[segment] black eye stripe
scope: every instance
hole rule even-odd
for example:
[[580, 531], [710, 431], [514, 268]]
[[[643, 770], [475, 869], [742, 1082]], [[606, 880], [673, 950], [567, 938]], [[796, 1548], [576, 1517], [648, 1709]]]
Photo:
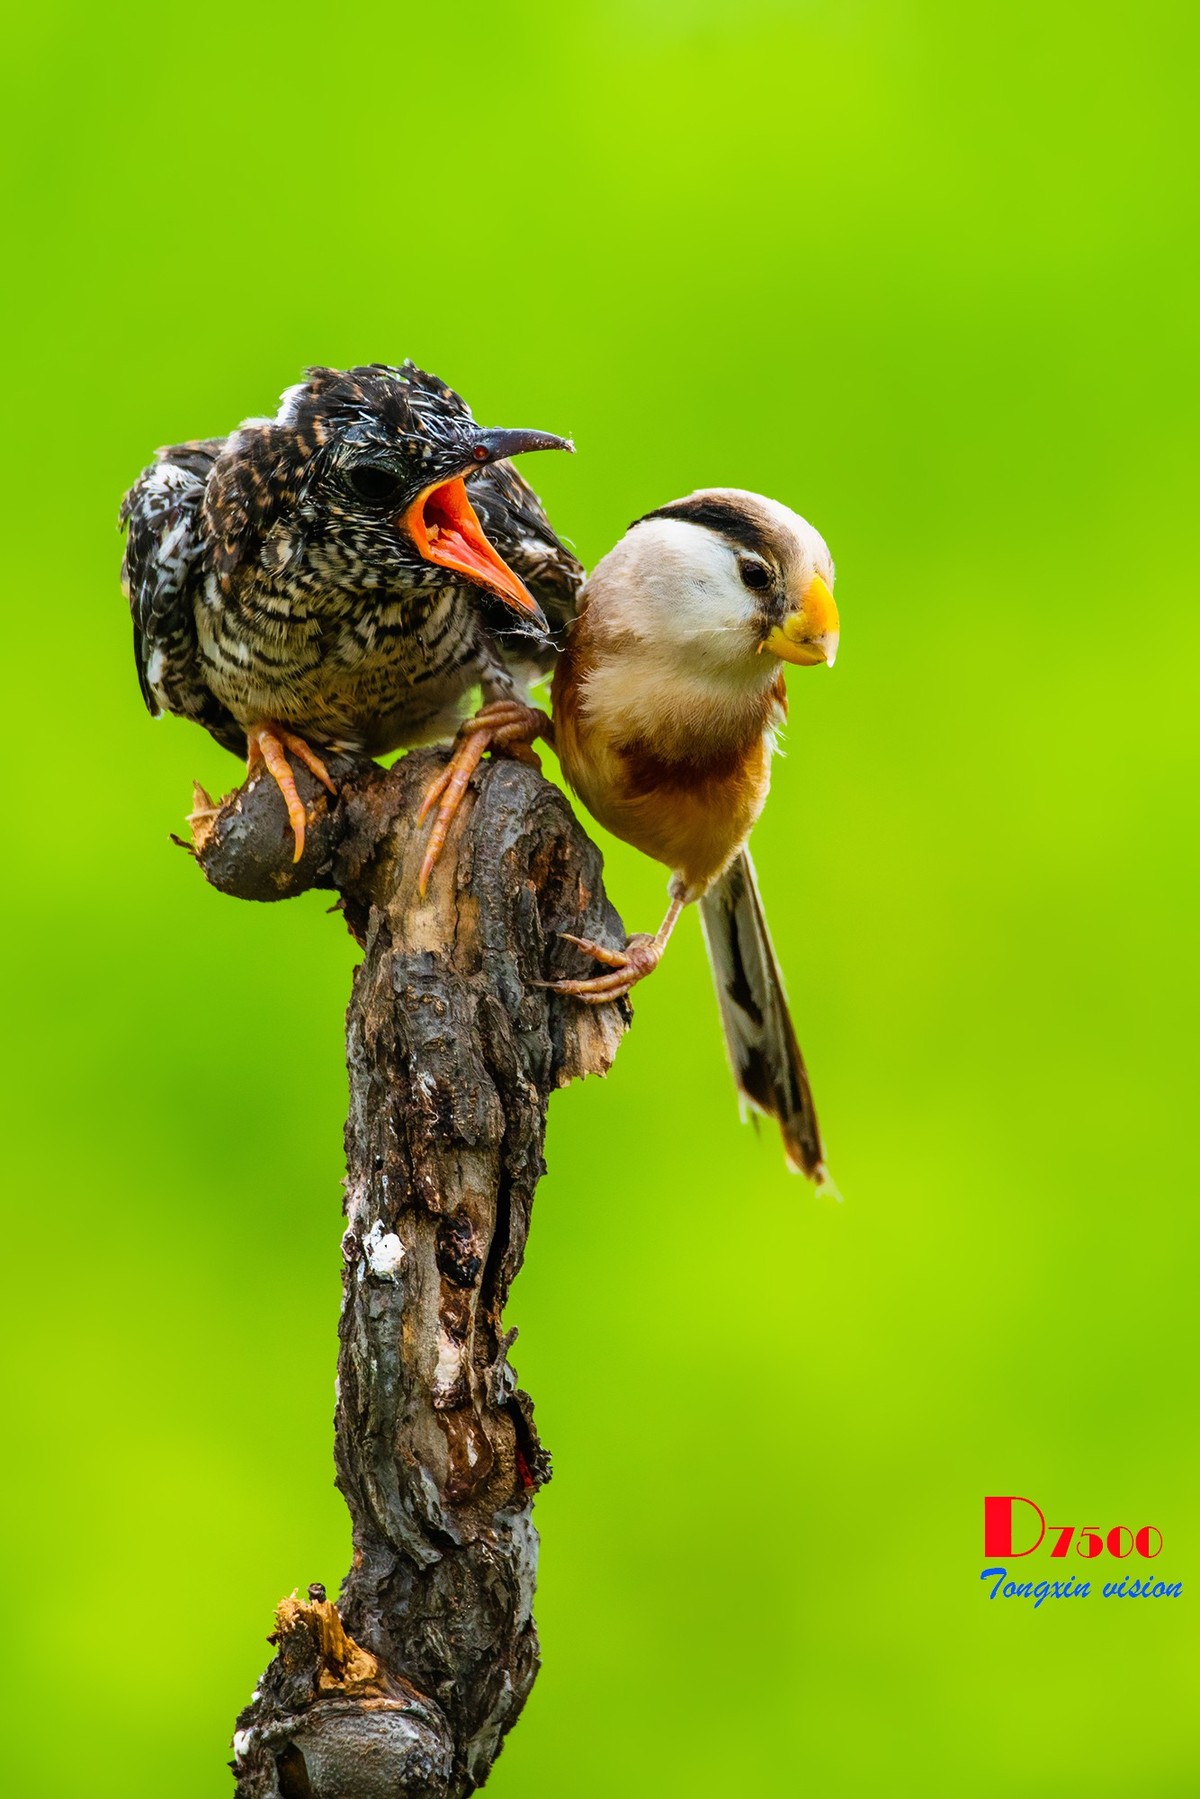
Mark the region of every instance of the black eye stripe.
[[735, 503], [711, 497], [697, 497], [677, 501], [644, 515], [635, 524], [658, 518], [677, 520], [712, 530], [723, 536], [733, 545], [753, 553], [769, 564], [772, 560], [772, 541], [768, 532]]

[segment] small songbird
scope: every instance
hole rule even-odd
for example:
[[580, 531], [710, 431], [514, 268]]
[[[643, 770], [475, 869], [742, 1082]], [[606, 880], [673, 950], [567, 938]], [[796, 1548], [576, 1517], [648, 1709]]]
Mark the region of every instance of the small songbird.
[[[320, 750], [383, 753], [460, 734], [455, 754], [425, 803], [438, 806], [422, 879], [427, 878], [471, 772], [489, 746], [524, 755], [545, 721], [525, 700], [524, 682], [547, 668], [554, 652], [549, 635], [571, 618], [584, 571], [551, 529], [536, 495], [506, 459], [526, 451], [574, 448], [567, 439], [540, 431], [480, 429], [462, 398], [437, 378], [409, 364], [317, 369], [285, 393], [275, 417], [246, 420], [232, 435], [163, 449], [124, 498], [120, 521], [129, 531], [121, 577], [133, 616], [136, 668], [147, 707], [194, 719], [226, 747], [266, 766], [283, 793], [300, 860], [306, 817], [288, 757], [301, 761], [333, 791]], [[463, 724], [464, 701], [474, 686], [482, 687], [483, 708]]]
[[669, 909], [657, 933], [632, 936], [622, 952], [570, 938], [611, 973], [553, 983], [554, 990], [596, 1004], [624, 995], [656, 966], [684, 905], [699, 902], [733, 1073], [743, 1099], [779, 1122], [789, 1163], [821, 1185], [829, 1184], [812, 1096], [763, 912], [746, 841], [766, 802], [775, 732], [787, 713], [783, 664], [834, 664], [839, 634], [832, 559], [823, 538], [802, 517], [771, 499], [741, 490], [712, 488], [665, 506], [638, 520], [589, 577], [553, 676], [552, 697], [556, 747], [566, 779], [595, 818], [611, 832], [671, 868]]

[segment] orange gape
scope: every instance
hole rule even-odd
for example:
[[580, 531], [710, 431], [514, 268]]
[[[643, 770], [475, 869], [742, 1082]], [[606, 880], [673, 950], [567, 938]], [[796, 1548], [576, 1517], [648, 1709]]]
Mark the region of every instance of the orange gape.
[[525, 585], [490, 544], [468, 497], [463, 480], [457, 478], [426, 490], [410, 505], [400, 522], [423, 559], [490, 588], [526, 617], [540, 617], [537, 603]]

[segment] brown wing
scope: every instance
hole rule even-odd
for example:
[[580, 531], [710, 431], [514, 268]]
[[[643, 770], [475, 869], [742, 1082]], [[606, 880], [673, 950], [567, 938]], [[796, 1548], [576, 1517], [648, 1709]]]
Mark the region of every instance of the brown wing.
[[236, 751], [244, 747], [244, 734], [206, 686], [199, 650], [194, 613], [205, 575], [208, 546], [201, 512], [207, 479], [224, 439], [185, 444], [162, 450], [124, 496], [118, 520], [127, 533], [121, 582], [130, 606], [139, 686], [151, 715], [166, 711], [201, 722], [221, 743]]
[[[586, 575], [582, 565], [553, 530], [537, 495], [509, 461], [500, 461], [469, 477], [469, 496], [490, 541], [535, 596], [549, 621], [551, 641], [542, 665], [548, 667], [565, 629], [576, 614], [578, 596]], [[487, 611], [487, 621], [502, 637], [513, 621], [501, 605]]]

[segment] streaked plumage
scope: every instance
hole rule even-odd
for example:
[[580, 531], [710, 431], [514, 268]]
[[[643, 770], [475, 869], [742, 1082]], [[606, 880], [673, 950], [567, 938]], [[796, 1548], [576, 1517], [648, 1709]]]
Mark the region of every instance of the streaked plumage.
[[249, 419], [227, 438], [182, 444], [161, 452], [126, 495], [120, 518], [128, 533], [122, 580], [131, 606], [139, 681], [148, 707], [194, 719], [230, 750], [243, 751], [255, 729], [300, 737], [313, 747], [377, 753], [453, 735], [472, 687], [482, 685], [485, 702], [521, 700], [523, 679], [552, 659], [551, 635], [570, 619], [583, 570], [554, 533], [534, 492], [504, 457], [527, 450], [572, 446], [546, 433], [482, 431], [460, 397], [435, 377], [407, 365], [313, 370], [284, 396], [273, 419]]

